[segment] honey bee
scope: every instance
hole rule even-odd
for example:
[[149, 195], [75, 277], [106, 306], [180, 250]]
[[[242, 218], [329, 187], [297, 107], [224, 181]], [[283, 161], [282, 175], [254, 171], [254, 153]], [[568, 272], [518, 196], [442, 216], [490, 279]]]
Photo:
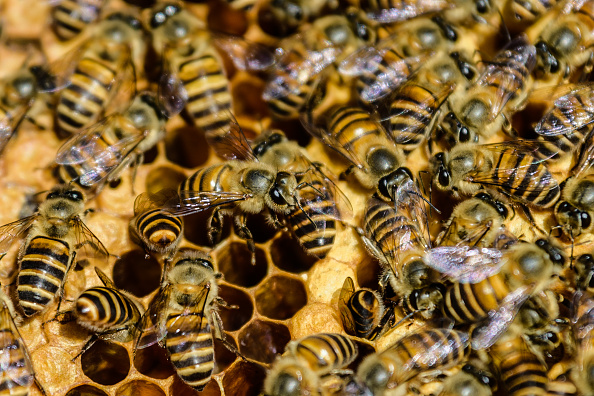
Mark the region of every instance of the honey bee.
[[185, 108], [193, 123], [209, 137], [217, 134], [221, 130], [227, 129], [232, 121], [229, 110], [233, 107], [229, 87], [229, 82], [224, 70], [223, 63], [215, 47], [219, 47], [229, 55], [237, 68], [252, 70], [262, 70], [268, 68], [274, 61], [273, 56], [265, 48], [234, 37], [215, 35], [207, 30], [203, 22], [176, 2], [162, 2], [152, 8], [148, 22], [151, 31], [154, 49], [163, 59], [163, 67], [159, 89], [159, 97], [169, 116], [179, 113]]
[[444, 369], [458, 365], [467, 358], [469, 351], [469, 338], [467, 334], [460, 331], [440, 328], [424, 328], [408, 334], [384, 351], [373, 354], [364, 359], [357, 372], [357, 378], [369, 388], [373, 395], [381, 395], [427, 370]]
[[553, 8], [557, 4], [557, 0], [511, 0], [505, 2], [504, 8], [502, 12], [505, 16], [509, 16], [508, 21], [512, 21], [516, 23], [520, 23], [526, 25], [534, 23], [539, 18]]
[[61, 61], [51, 65], [52, 69], [61, 68], [57, 72], [60, 82], [57, 88], [61, 88], [56, 109], [56, 123], [64, 134], [71, 135], [95, 123], [102, 114], [109, 113], [111, 106], [117, 106], [122, 102], [127, 103], [127, 99], [135, 86], [136, 71], [142, 71], [146, 47], [142, 23], [134, 16], [120, 12], [116, 12], [106, 16], [97, 25], [93, 36]]
[[124, 342], [134, 339], [137, 324], [141, 318], [141, 307], [132, 296], [125, 292], [117, 289], [115, 285], [99, 268], [95, 267], [95, 271], [100, 279], [104, 286], [91, 287], [80, 294], [75, 303], [75, 308], [73, 314], [78, 325], [92, 332], [93, 336], [89, 339], [77, 357], [90, 348], [97, 339], [107, 339]]
[[324, 391], [336, 379], [334, 375], [347, 374], [351, 371], [344, 368], [352, 363], [357, 356], [358, 352], [356, 344], [349, 338], [341, 334], [329, 333], [322, 333], [309, 336], [290, 342], [285, 349], [285, 353], [276, 361], [267, 376], [264, 385], [264, 392], [267, 396], [296, 395], [314, 395], [331, 394]]
[[5, 253], [15, 239], [27, 233], [26, 240], [19, 252], [19, 270], [17, 278], [17, 291], [18, 301], [26, 318], [46, 310], [57, 296], [61, 299], [63, 292], [63, 286], [67, 278], [68, 273], [73, 266], [77, 253], [82, 246], [89, 245], [105, 258], [109, 255], [104, 246], [82, 221], [85, 199], [83, 193], [71, 187], [61, 185], [51, 190], [35, 214], [0, 227], [0, 252]]
[[521, 108], [530, 90], [531, 81], [530, 74], [536, 64], [536, 48], [527, 41], [526, 37], [522, 36], [511, 42], [491, 60], [482, 75], [466, 90], [459, 90], [448, 98], [447, 105], [448, 110], [439, 126], [443, 132], [448, 143], [452, 146], [458, 143], [472, 142], [476, 143], [480, 140], [486, 140], [502, 129], [511, 130], [511, 124], [508, 118], [509, 114]]
[[272, 113], [279, 118], [296, 118], [304, 107], [308, 99], [325, 88], [326, 81], [323, 81], [323, 72], [332, 65], [337, 64], [358, 48], [375, 41], [375, 32], [359, 19], [357, 12], [348, 11], [346, 16], [334, 15], [320, 18], [311, 24], [304, 27], [302, 32], [295, 34], [280, 42], [277, 51], [278, 59], [263, 93], [263, 98], [267, 103]]
[[495, 196], [505, 196], [513, 201], [539, 208], [547, 208], [553, 206], [561, 195], [559, 184], [553, 177], [545, 165], [544, 160], [537, 157], [537, 152], [540, 146], [524, 141], [516, 141], [482, 145], [470, 143], [456, 145], [450, 152], [439, 153], [432, 158], [431, 162], [434, 184], [441, 190], [449, 190], [456, 197], [465, 194], [473, 194], [483, 188]]
[[573, 372], [575, 371], [573, 362], [563, 361], [558, 363], [557, 363], [550, 368], [547, 375], [549, 381], [547, 385], [547, 396], [578, 396], [578, 391], [575, 385], [571, 379]]
[[52, 25], [53, 29], [57, 37], [61, 40], [70, 40], [78, 35], [91, 24], [98, 19], [102, 8], [108, 0], [61, 0], [51, 9]]
[[196, 390], [201, 391], [210, 380], [214, 366], [214, 352], [213, 337], [222, 340], [231, 350], [236, 351], [225, 339], [221, 321], [217, 308], [225, 303], [218, 296], [218, 287], [217, 280], [221, 278], [221, 274], [214, 271], [213, 261], [208, 255], [196, 250], [188, 250], [178, 254], [174, 263], [169, 265], [166, 270], [159, 294], [142, 317], [140, 330], [136, 342], [135, 349], [148, 347], [158, 342], [165, 348], [178, 375], [185, 383]]
[[4, 292], [0, 291], [0, 335], [0, 353], [3, 357], [2, 362], [2, 377], [0, 380], [0, 387], [6, 395], [27, 395], [34, 382], [44, 396], [46, 395], [45, 391], [36, 378], [30, 355], [26, 345], [15, 323], [16, 313], [12, 302]]
[[467, 395], [484, 396], [491, 396], [494, 389], [497, 390], [497, 384], [495, 379], [491, 373], [478, 367], [472, 363], [468, 363], [463, 365], [458, 372], [446, 378], [443, 383], [443, 389], [439, 396], [463, 396]]
[[455, 207], [447, 223], [445, 228], [437, 237], [435, 244], [439, 246], [452, 246], [464, 243], [473, 246], [489, 247], [493, 245], [499, 235], [505, 231], [505, 227], [515, 216], [515, 212], [512, 206], [496, 199], [490, 194], [483, 191], [479, 191], [470, 198], [463, 201]]
[[587, 253], [579, 256], [573, 264], [577, 279], [576, 280], [576, 286], [578, 290], [594, 290], [594, 258], [591, 254]]
[[151, 194], [144, 192], [137, 197], [134, 204], [134, 216], [130, 221], [129, 226], [130, 234], [133, 240], [143, 247], [147, 251], [153, 252], [165, 255], [170, 259], [176, 252], [183, 235], [183, 219], [173, 215], [165, 208], [173, 202], [179, 202], [179, 197], [176, 191], [164, 189], [156, 194]]
[[594, 296], [591, 290], [586, 290], [588, 291], [576, 293], [574, 300], [574, 336], [577, 343], [577, 356], [576, 360], [577, 366], [573, 373], [572, 378], [580, 393], [585, 395], [594, 393]]
[[372, 290], [364, 288], [355, 291], [353, 279], [347, 276], [340, 292], [338, 305], [341, 316], [342, 322], [346, 332], [357, 337], [373, 340], [380, 336], [385, 328], [388, 321], [393, 314], [391, 308], [386, 308], [383, 303], [381, 296], [376, 292]]
[[126, 111], [120, 113], [112, 114], [94, 125], [74, 135], [64, 143], [57, 153], [56, 162], [59, 166], [59, 175], [63, 182], [76, 182], [81, 188], [100, 190], [104, 184], [118, 179], [124, 169], [131, 165], [135, 168], [142, 163], [145, 153], [164, 137], [166, 118], [157, 104], [154, 95], [149, 92], [140, 92], [134, 99]]

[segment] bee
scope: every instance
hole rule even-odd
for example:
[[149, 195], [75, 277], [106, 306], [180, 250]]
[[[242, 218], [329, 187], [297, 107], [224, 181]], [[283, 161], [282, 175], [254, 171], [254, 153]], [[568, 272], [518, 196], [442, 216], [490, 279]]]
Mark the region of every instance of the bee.
[[83, 193], [72, 187], [60, 186], [51, 190], [35, 214], [0, 227], [0, 252], [5, 253], [15, 239], [27, 233], [26, 240], [19, 252], [19, 269], [17, 279], [17, 290], [18, 302], [25, 316], [29, 317], [46, 310], [58, 295], [61, 300], [63, 292], [63, 286], [67, 278], [68, 272], [72, 269], [77, 253], [81, 247], [88, 245], [106, 258], [109, 254], [101, 242], [87, 227], [83, 222], [85, 198]]
[[561, 194], [559, 184], [553, 177], [545, 165], [544, 160], [537, 157], [537, 152], [540, 146], [524, 141], [515, 141], [492, 144], [480, 145], [469, 143], [457, 145], [449, 152], [436, 154], [431, 160], [434, 184], [441, 190], [448, 190], [456, 197], [465, 194], [472, 194], [484, 188], [488, 192], [496, 196], [504, 196], [513, 201], [540, 209], [554, 206]]
[[575, 385], [571, 379], [573, 372], [575, 371], [573, 362], [563, 361], [552, 366], [548, 371], [547, 376], [549, 381], [547, 385], [547, 396], [578, 396], [578, 391]]
[[407, 335], [385, 350], [371, 355], [364, 359], [357, 371], [357, 378], [368, 387], [374, 395], [381, 395], [427, 370], [444, 369], [458, 365], [466, 359], [470, 350], [468, 334], [455, 330], [440, 328], [422, 328]]
[[349, 338], [341, 334], [329, 333], [322, 333], [309, 336], [288, 343], [284, 353], [273, 365], [266, 378], [264, 385], [264, 393], [269, 396], [278, 396], [291, 394], [310, 395], [331, 394], [323, 392], [335, 378], [335, 374], [346, 374], [351, 371], [344, 369], [357, 358], [358, 350], [356, 344]]
[[372, 290], [364, 288], [355, 291], [353, 279], [347, 276], [340, 292], [338, 306], [345, 331], [349, 334], [372, 341], [381, 335], [386, 326], [387, 322], [393, 317], [393, 309], [390, 307], [386, 308], [383, 303], [382, 298], [378, 293]]
[[576, 286], [578, 290], [594, 290], [594, 258], [591, 254], [587, 253], [579, 256], [573, 264], [577, 279], [576, 280]]
[[494, 244], [498, 236], [505, 231], [505, 226], [516, 216], [513, 207], [504, 202], [497, 200], [490, 194], [484, 191], [479, 191], [470, 198], [463, 201], [455, 207], [447, 223], [445, 228], [437, 237], [435, 244], [439, 246], [452, 246], [464, 243], [473, 246], [491, 247]]
[[2, 336], [0, 338], [0, 352], [3, 356], [2, 367], [2, 377], [0, 380], [0, 387], [6, 395], [28, 395], [34, 381], [43, 395], [46, 395], [45, 391], [36, 378], [30, 355], [26, 345], [15, 323], [16, 313], [12, 302], [4, 292], [0, 291], [0, 328]]
[[165, 136], [165, 124], [167, 120], [158, 105], [153, 94], [149, 92], [140, 92], [133, 100], [127, 110], [121, 113], [112, 114], [94, 125], [74, 135], [67, 140], [58, 151], [56, 158], [56, 162], [59, 166], [60, 179], [66, 183], [75, 182], [82, 188], [100, 190], [104, 184], [118, 179], [120, 175], [129, 165], [133, 165], [135, 170], [143, 162], [144, 154]]
[[95, 34], [80, 47], [75, 50], [58, 63], [50, 66], [54, 69], [60, 67], [64, 69], [57, 72], [63, 82], [59, 87], [64, 87], [60, 90], [56, 110], [56, 124], [65, 135], [72, 135], [96, 122], [101, 115], [109, 111], [110, 107], [118, 105], [132, 91], [136, 76], [136, 70], [141, 71], [146, 47], [142, 23], [132, 15], [116, 12], [105, 17], [97, 24]]
[[262, 47], [242, 40], [236, 37], [216, 36], [207, 30], [205, 24], [176, 2], [162, 2], [152, 8], [148, 23], [151, 31], [154, 50], [162, 57], [163, 69], [159, 86], [159, 99], [164, 102], [164, 107], [168, 116], [174, 115], [185, 109], [194, 124], [198, 127], [209, 137], [218, 134], [220, 130], [227, 130], [232, 120], [229, 110], [233, 107], [229, 87], [229, 82], [223, 66], [223, 62], [215, 47], [219, 47], [229, 55], [235, 66], [241, 69], [260, 70], [268, 68], [274, 61], [272, 54]]
[[466, 90], [459, 90], [448, 98], [447, 105], [448, 110], [439, 126], [449, 144], [453, 146], [458, 143], [472, 142], [476, 143], [480, 140], [486, 140], [502, 129], [509, 131], [512, 127], [508, 117], [510, 113], [520, 109], [525, 101], [530, 90], [531, 82], [530, 74], [536, 64], [536, 48], [527, 41], [526, 37], [522, 36], [511, 42], [491, 60], [482, 75]]
[[446, 378], [443, 383], [443, 388], [441, 396], [462, 396], [466, 395], [485, 396], [491, 396], [497, 388], [497, 384], [495, 379], [491, 373], [478, 367], [473, 363], [465, 363], [458, 372]]
[[188, 385], [196, 390], [201, 391], [210, 380], [214, 366], [214, 352], [213, 337], [222, 340], [231, 350], [236, 351], [225, 339], [221, 321], [217, 308], [225, 303], [218, 296], [218, 286], [217, 281], [222, 275], [214, 271], [213, 260], [206, 254], [194, 249], [178, 253], [174, 263], [168, 265], [159, 293], [142, 318], [140, 329], [136, 342], [135, 349], [148, 347], [158, 342], [167, 350], [170, 359], [179, 377]]
[[574, 337], [577, 343], [577, 369], [573, 371], [573, 380], [578, 389], [580, 394], [594, 394], [594, 296], [591, 290], [576, 293], [574, 297]]
[[141, 312], [142, 308], [131, 295], [126, 292], [117, 289], [114, 283], [99, 268], [95, 267], [95, 271], [100, 279], [104, 286], [91, 287], [80, 294], [75, 303], [75, 308], [72, 313], [78, 325], [92, 332], [93, 336], [88, 340], [77, 357], [81, 355], [92, 346], [97, 339], [109, 339], [121, 342], [126, 342], [132, 340], [136, 333], [136, 325], [141, 318]]
[[97, 20], [101, 11], [107, 0], [62, 0], [51, 9], [52, 27], [57, 37], [61, 40], [69, 40], [77, 36], [91, 24]]
[[182, 239], [183, 231], [183, 219], [173, 215], [166, 210], [167, 205], [179, 201], [179, 197], [176, 191], [164, 189], [156, 194], [151, 194], [144, 192], [137, 197], [134, 204], [134, 217], [130, 220], [129, 227], [131, 238], [148, 251], [166, 255], [169, 259], [174, 256]]
[[557, 0], [511, 0], [504, 3], [503, 15], [509, 16], [508, 21], [511, 21], [525, 25], [531, 24], [533, 23], [550, 10], [557, 4]]
[[428, 321], [442, 317], [442, 311], [443, 297], [445, 293], [445, 286], [437, 281], [424, 287], [412, 290], [408, 295], [402, 296], [399, 302], [403, 312], [407, 318], [415, 317], [423, 321]]
[[304, 107], [309, 98], [323, 91], [327, 82], [323, 78], [322, 72], [331, 66], [340, 62], [356, 50], [364, 45], [375, 41], [375, 32], [359, 19], [357, 12], [348, 10], [346, 16], [334, 15], [320, 18], [311, 24], [304, 27], [302, 32], [295, 34], [280, 42], [277, 50], [278, 60], [264, 89], [263, 96], [274, 116], [278, 118], [296, 118]]
[[527, 33], [535, 44], [537, 52], [537, 60], [536, 71], [537, 77], [545, 77], [554, 78], [557, 82], [568, 79], [573, 70], [582, 66], [586, 67], [586, 72], [591, 69], [591, 64], [594, 24], [594, 3], [590, 1], [570, 1], [566, 2], [560, 2], [558, 6], [551, 10], [529, 29]]

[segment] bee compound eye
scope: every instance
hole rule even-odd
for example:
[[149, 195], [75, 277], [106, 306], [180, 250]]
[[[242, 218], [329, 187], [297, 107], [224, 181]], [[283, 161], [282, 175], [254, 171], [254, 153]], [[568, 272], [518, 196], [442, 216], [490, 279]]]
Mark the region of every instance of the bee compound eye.
[[581, 212], [580, 216], [581, 224], [582, 228], [586, 229], [587, 227], [588, 229], [591, 224], [591, 219], [590, 215], [586, 212]]
[[448, 171], [443, 167], [440, 167], [439, 171], [438, 172], [438, 183], [442, 186], [447, 187], [450, 183], [450, 175]]
[[459, 141], [462, 142], [466, 142], [470, 141], [471, 137], [471, 135], [469, 129], [466, 127], [464, 126], [460, 128], [459, 133]]

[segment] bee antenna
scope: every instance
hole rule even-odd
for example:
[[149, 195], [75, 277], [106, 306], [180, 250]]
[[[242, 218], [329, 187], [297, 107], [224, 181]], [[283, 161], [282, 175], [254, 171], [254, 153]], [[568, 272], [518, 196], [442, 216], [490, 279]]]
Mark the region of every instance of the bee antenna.
[[298, 199], [296, 202], [298, 207], [301, 211], [307, 218], [312, 225], [316, 228], [317, 228], [316, 224], [315, 223], [311, 217], [309, 215], [304, 209]]

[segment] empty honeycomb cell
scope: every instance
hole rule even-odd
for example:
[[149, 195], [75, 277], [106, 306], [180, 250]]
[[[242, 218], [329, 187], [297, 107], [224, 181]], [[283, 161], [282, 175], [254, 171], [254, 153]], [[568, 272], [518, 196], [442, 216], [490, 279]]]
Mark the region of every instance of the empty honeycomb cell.
[[95, 382], [104, 385], [113, 385], [125, 379], [130, 369], [130, 361], [127, 350], [120, 345], [102, 340], [98, 340], [86, 351], [81, 355], [81, 366], [84, 374], [89, 378]]
[[108, 396], [108, 394], [101, 390], [93, 386], [89, 385], [83, 385], [74, 388], [69, 391], [66, 395], [67, 396]]
[[160, 286], [161, 272], [161, 266], [157, 260], [151, 256], [147, 256], [142, 250], [133, 250], [124, 254], [114, 263], [113, 278], [116, 286], [120, 289], [128, 291], [138, 297], [143, 297], [154, 291]]
[[175, 373], [173, 366], [171, 364], [166, 350], [158, 344], [154, 344], [149, 347], [135, 350], [134, 363], [136, 369], [141, 373], [149, 377], [157, 379], [166, 379]]
[[245, 13], [240, 10], [233, 9], [223, 2], [217, 2], [212, 4], [209, 10], [207, 21], [209, 28], [215, 31], [226, 32], [224, 33], [235, 35], [243, 35], [247, 27], [247, 21], [245, 17]]
[[282, 270], [293, 273], [301, 273], [310, 269], [317, 260], [315, 256], [308, 255], [300, 245], [296, 239], [287, 233], [284, 233], [271, 243], [270, 251], [273, 263]]
[[239, 116], [243, 115], [250, 116], [253, 118], [260, 119], [264, 118], [268, 112], [267, 106], [262, 99], [262, 95], [264, 87], [264, 82], [248, 74], [237, 75], [234, 80], [233, 89], [232, 93], [234, 97], [240, 97], [245, 100], [234, 102], [234, 111]]
[[168, 396], [198, 396], [196, 395], [204, 396], [221, 396], [220, 388], [218, 384], [215, 380], [211, 379], [207, 384], [205, 388], [199, 393], [195, 390], [186, 384], [176, 375], [171, 386], [170, 385]]
[[279, 230], [272, 226], [266, 219], [264, 215], [250, 215], [247, 220], [247, 227], [252, 233], [253, 238], [256, 243], [264, 243], [272, 239], [279, 231]]
[[223, 322], [224, 329], [228, 331], [237, 331], [251, 319], [253, 312], [253, 305], [249, 295], [237, 288], [226, 285], [219, 285], [219, 295], [228, 305], [237, 306], [237, 308], [230, 308], [222, 307], [219, 309], [219, 313]]
[[288, 329], [285, 325], [261, 320], [255, 320], [250, 323], [240, 332], [239, 339], [239, 344], [240, 352], [248, 358], [264, 363], [272, 363], [278, 354], [283, 353], [285, 346], [291, 339], [291, 335]]
[[[296, 30], [296, 26], [291, 26], [285, 23], [279, 23], [279, 19], [278, 10], [276, 11], [270, 7], [266, 6], [261, 6], [263, 7], [259, 7], [257, 15], [257, 23], [262, 31], [267, 34], [274, 37], [280, 38], [288, 36]], [[271, 2], [264, 2], [267, 4], [271, 4]]]
[[209, 156], [209, 147], [203, 133], [197, 128], [193, 126], [183, 126], [169, 131], [165, 140], [165, 153], [168, 160], [176, 164], [189, 169], [197, 168], [205, 164]]
[[373, 290], [379, 290], [379, 280], [382, 273], [382, 269], [378, 261], [370, 258], [361, 261], [357, 265], [357, 282], [361, 288], [362, 287], [369, 288]]
[[[189, 241], [200, 246], [208, 246], [212, 247], [220, 241], [214, 241], [214, 245], [210, 240], [208, 234], [208, 227], [206, 226], [212, 213], [212, 210], [208, 210], [201, 212], [184, 217], [184, 237]], [[224, 240], [231, 234], [232, 222], [228, 217], [223, 222], [222, 232], [221, 230], [220, 240]]]
[[[216, 374], [225, 371], [237, 358], [236, 353], [228, 348], [221, 340], [214, 338], [214, 345], [215, 366], [213, 374]], [[234, 339], [230, 336], [226, 334], [225, 340], [233, 347], [237, 350], [237, 346]]]
[[128, 382], [118, 388], [115, 394], [117, 396], [165, 396], [165, 394], [157, 385], [145, 380], [134, 380], [129, 382]]
[[147, 176], [146, 181], [146, 189], [149, 193], [154, 194], [164, 189], [172, 189], [177, 190], [179, 184], [187, 177], [183, 174], [170, 167], [165, 166], [161, 166], [150, 171]]
[[143, 153], [142, 163], [145, 165], [152, 164], [156, 160], [159, 155], [159, 149], [157, 146], [153, 146], [148, 150]]
[[267, 274], [268, 267], [264, 251], [256, 247], [256, 258], [255, 265], [251, 264], [252, 254], [244, 242], [232, 242], [225, 249], [221, 251], [218, 260], [219, 271], [224, 274], [224, 279], [228, 282], [238, 286], [249, 287], [257, 285]]
[[307, 303], [307, 297], [304, 285], [302, 281], [284, 276], [273, 276], [257, 288], [255, 293], [256, 301], [256, 305], [258, 312], [267, 317], [272, 319], [283, 320], [290, 318]]
[[238, 361], [238, 363], [229, 369], [223, 379], [223, 387], [227, 395], [243, 396], [260, 394], [262, 389], [262, 385], [266, 374], [265, 369], [259, 365], [245, 361]]

